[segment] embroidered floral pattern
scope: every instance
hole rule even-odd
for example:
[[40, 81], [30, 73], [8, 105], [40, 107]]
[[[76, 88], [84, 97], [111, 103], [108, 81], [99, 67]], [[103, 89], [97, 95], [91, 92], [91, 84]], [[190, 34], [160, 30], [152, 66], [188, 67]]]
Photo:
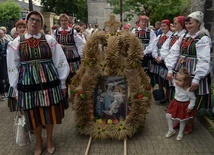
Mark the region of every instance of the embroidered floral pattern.
[[32, 37], [28, 39], [26, 39], [26, 41], [29, 47], [30, 46], [32, 48], [36, 48], [39, 44], [40, 43], [40, 39], [37, 39]]
[[159, 42], [161, 45], [165, 42], [168, 37], [165, 35], [164, 35], [160, 37]]
[[65, 60], [64, 59], [62, 60], [58, 63], [58, 68], [60, 68], [64, 66], [65, 66]]
[[187, 37], [187, 39], [186, 37], [182, 43], [182, 47], [185, 49], [187, 49], [191, 44], [194, 40], [193, 38], [189, 37]]
[[15, 73], [16, 69], [16, 67], [12, 68], [8, 68], [8, 72]]

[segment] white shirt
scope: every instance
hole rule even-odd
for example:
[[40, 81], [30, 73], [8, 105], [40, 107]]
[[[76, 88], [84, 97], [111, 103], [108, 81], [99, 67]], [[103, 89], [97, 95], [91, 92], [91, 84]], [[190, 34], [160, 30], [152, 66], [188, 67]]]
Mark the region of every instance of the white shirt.
[[83, 56], [83, 51], [82, 50], [85, 44], [86, 44], [86, 40], [84, 34], [80, 33], [78, 34], [80, 35], [76, 35], [74, 36], [75, 40], [75, 43], [77, 47], [78, 51], [79, 54], [82, 59]]
[[92, 31], [95, 29], [91, 28], [89, 29], [88, 27], [85, 31], [86, 35], [86, 39], [87, 41], [90, 37], [92, 33]]
[[185, 102], [190, 101], [189, 106], [188, 104], [188, 109], [192, 109], [191, 110], [194, 108], [196, 99], [194, 92], [190, 92], [188, 87], [185, 91], [184, 89], [177, 86], [175, 82], [175, 80], [173, 80], [173, 83], [175, 87], [175, 95], [174, 99], [178, 100], [176, 101]]
[[[160, 51], [160, 56], [161, 60], [163, 60], [168, 56], [170, 48], [171, 37], [169, 37], [164, 43], [161, 48]], [[186, 32], [186, 31], [184, 28], [183, 30], [179, 32], [176, 32], [172, 35], [174, 36], [178, 36], [178, 38], [179, 38], [185, 34]]]

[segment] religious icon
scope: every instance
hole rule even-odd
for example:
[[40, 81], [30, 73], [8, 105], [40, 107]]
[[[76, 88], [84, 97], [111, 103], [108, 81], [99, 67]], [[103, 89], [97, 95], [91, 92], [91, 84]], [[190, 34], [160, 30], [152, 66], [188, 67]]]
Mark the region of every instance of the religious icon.
[[117, 119], [117, 120], [122, 118], [125, 119], [127, 111], [127, 85], [124, 76], [103, 76], [105, 77], [100, 77], [97, 87], [95, 88], [94, 97], [94, 101], [95, 105], [94, 108], [95, 114], [94, 112], [95, 118], [110, 119]]

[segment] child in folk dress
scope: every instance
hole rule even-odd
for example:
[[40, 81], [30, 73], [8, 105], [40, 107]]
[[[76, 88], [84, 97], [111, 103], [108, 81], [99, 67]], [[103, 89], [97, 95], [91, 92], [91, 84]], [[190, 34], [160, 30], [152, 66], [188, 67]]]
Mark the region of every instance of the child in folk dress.
[[186, 124], [189, 119], [193, 118], [193, 114], [192, 110], [194, 107], [196, 99], [194, 92], [190, 92], [189, 89], [189, 88], [191, 84], [191, 78], [186, 68], [183, 68], [177, 73], [175, 81], [174, 79], [173, 82], [174, 86], [175, 84], [175, 96], [171, 103], [169, 105], [167, 111], [166, 117], [168, 125], [168, 131], [165, 136], [167, 138], [168, 138], [175, 134], [176, 132], [173, 128], [173, 120], [178, 121], [180, 122], [180, 126], [178, 136], [177, 134], [176, 140], [182, 140], [183, 136], [183, 132]]

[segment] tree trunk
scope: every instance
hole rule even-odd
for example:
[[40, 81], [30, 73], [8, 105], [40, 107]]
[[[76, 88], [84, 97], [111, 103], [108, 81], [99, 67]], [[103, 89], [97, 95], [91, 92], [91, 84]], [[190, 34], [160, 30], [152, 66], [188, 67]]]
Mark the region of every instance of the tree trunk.
[[28, 0], [29, 2], [29, 11], [33, 11], [33, 4], [32, 0]]

